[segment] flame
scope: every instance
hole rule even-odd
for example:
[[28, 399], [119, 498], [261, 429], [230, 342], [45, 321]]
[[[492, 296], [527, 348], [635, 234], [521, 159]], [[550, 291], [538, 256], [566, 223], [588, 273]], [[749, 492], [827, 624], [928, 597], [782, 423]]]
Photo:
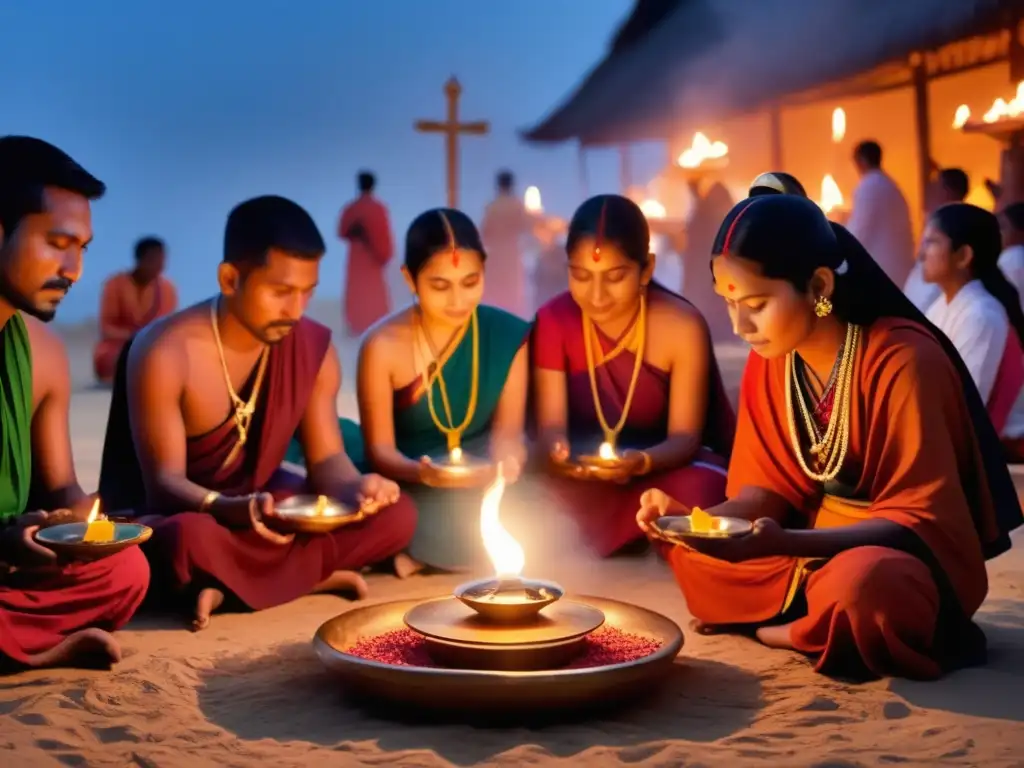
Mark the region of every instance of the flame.
[[521, 546], [515, 539], [502, 525], [499, 518], [500, 506], [506, 484], [500, 462], [497, 467], [497, 476], [493, 483], [485, 490], [481, 506], [481, 531], [484, 547], [495, 569], [496, 575], [499, 579], [519, 577], [525, 565], [525, 555]]
[[614, 446], [609, 442], [602, 442], [599, 447], [598, 454], [599, 458], [606, 460], [613, 460], [617, 458]]
[[457, 446], [450, 450], [449, 458], [451, 463], [456, 464], [461, 463], [463, 455], [461, 447]]
[[90, 524], [96, 521], [99, 517], [100, 503], [100, 499], [96, 497], [86, 520], [86, 524]]
[[847, 123], [845, 110], [840, 107], [836, 107], [832, 114], [832, 141], [839, 144], [845, 136]]
[[525, 190], [524, 197], [524, 206], [527, 211], [531, 213], [543, 213], [542, 199], [540, 191], [537, 186], [530, 186]]
[[728, 145], [721, 141], [712, 142], [701, 132], [696, 132], [693, 139], [691, 146], [680, 154], [677, 160], [678, 165], [684, 168], [698, 168], [704, 161], [725, 158], [729, 152]]
[[840, 188], [831, 174], [826, 174], [822, 180], [821, 191], [821, 198], [818, 204], [826, 214], [843, 205], [844, 201]]
[[667, 214], [664, 205], [655, 199], [646, 199], [639, 206], [644, 214], [649, 219], [664, 219]]
[[1019, 117], [1024, 111], [1024, 80], [1018, 83], [1015, 96], [1009, 103], [1001, 98], [997, 98], [993, 103], [989, 110], [984, 114], [982, 118], [985, 123], [993, 123], [1005, 119], [1010, 119]]
[[963, 127], [971, 117], [971, 111], [967, 104], [961, 104], [956, 110], [952, 126], [955, 129], [959, 129]]

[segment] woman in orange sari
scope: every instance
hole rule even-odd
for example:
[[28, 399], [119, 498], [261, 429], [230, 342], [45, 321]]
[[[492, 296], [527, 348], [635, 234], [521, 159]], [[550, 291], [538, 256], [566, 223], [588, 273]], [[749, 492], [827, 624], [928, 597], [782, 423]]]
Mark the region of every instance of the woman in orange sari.
[[[742, 381], [738, 426], [729, 468], [726, 502], [708, 511], [713, 515], [753, 520], [753, 532], [731, 539], [690, 539], [670, 552], [670, 563], [699, 629], [751, 628], [763, 643], [816, 656], [818, 672], [849, 677], [900, 676], [925, 680], [984, 658], [985, 637], [971, 619], [988, 593], [985, 560], [1010, 548], [1008, 532], [1022, 523], [1021, 509], [984, 404], [954, 347], [916, 309], [846, 229], [828, 221], [814, 202], [794, 194], [764, 194], [741, 201], [723, 222], [713, 250], [712, 271], [716, 290], [727, 304], [737, 333], [753, 347]], [[690, 511], [664, 493], [652, 490], [642, 500], [637, 522], [649, 532], [657, 516]]]

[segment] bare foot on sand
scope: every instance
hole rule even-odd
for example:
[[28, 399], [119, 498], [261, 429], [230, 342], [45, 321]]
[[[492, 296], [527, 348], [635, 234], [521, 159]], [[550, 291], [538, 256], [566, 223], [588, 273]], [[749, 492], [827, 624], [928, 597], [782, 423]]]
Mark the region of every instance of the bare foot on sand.
[[759, 641], [767, 647], [792, 650], [794, 647], [791, 640], [790, 631], [793, 623], [788, 623], [782, 625], [762, 627], [756, 630], [756, 635]]
[[37, 668], [68, 667], [93, 668], [107, 668], [120, 661], [122, 656], [120, 647], [113, 635], [100, 629], [90, 628], [73, 633], [49, 650], [30, 656], [27, 663], [30, 667]]
[[426, 566], [405, 553], [400, 553], [394, 557], [393, 565], [396, 576], [400, 579], [404, 579], [423, 571]]
[[359, 572], [338, 570], [333, 573], [313, 589], [313, 593], [354, 593], [356, 599], [364, 599], [368, 594], [368, 584]]
[[218, 609], [222, 604], [224, 600], [224, 595], [220, 590], [213, 588], [202, 589], [197, 600], [195, 615], [192, 626], [193, 631], [200, 631], [204, 629], [209, 625], [212, 613]]

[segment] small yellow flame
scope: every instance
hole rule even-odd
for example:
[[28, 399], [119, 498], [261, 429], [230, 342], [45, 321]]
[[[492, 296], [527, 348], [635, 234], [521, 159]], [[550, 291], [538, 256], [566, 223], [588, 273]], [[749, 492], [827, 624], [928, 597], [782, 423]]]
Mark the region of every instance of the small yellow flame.
[[678, 165], [684, 168], [697, 168], [707, 160], [721, 159], [727, 157], [729, 150], [728, 145], [721, 141], [711, 142], [703, 132], [696, 132], [690, 147], [682, 152], [677, 159]]
[[94, 502], [88, 515], [86, 521], [87, 524], [91, 524], [97, 520], [99, 516], [100, 504], [100, 499], [97, 497]]
[[1024, 111], [1024, 81], [1021, 81], [1017, 87], [1015, 97], [1008, 102], [1001, 98], [997, 98], [993, 103], [989, 110], [984, 114], [982, 119], [986, 123], [994, 123], [1006, 119], [1013, 119], [1019, 117]]
[[463, 454], [461, 447], [456, 446], [450, 450], [449, 457], [451, 464], [458, 464], [462, 462]]
[[611, 443], [606, 441], [601, 443], [599, 447], [598, 454], [599, 458], [606, 460], [615, 460], [617, 457], [614, 447]]
[[327, 497], [323, 495], [319, 495], [317, 499], [315, 510], [315, 516], [324, 516], [328, 502]]
[[493, 483], [485, 490], [481, 507], [481, 531], [484, 547], [493, 565], [497, 578], [514, 578], [520, 576], [525, 564], [525, 554], [521, 546], [516, 540], [502, 525], [500, 519], [500, 505], [505, 487], [505, 481], [500, 462], [497, 467], [497, 476]]
[[708, 514], [699, 507], [692, 507], [690, 515], [690, 522], [691, 530], [696, 533], [710, 533], [714, 528], [714, 516]]
[[818, 204], [826, 214], [837, 208], [841, 207], [844, 203], [844, 198], [838, 185], [831, 174], [826, 174], [822, 180], [821, 191], [821, 198]]
[[524, 206], [527, 211], [531, 213], [543, 213], [543, 208], [541, 194], [538, 186], [530, 186], [525, 190], [524, 197]]
[[967, 104], [960, 104], [956, 110], [952, 126], [955, 129], [960, 129], [967, 123], [971, 116], [971, 111]]
[[667, 214], [665, 207], [657, 199], [648, 199], [640, 203], [640, 207], [645, 216], [649, 219], [664, 219]]
[[845, 110], [840, 107], [836, 107], [832, 114], [832, 142], [839, 143], [845, 138], [847, 123]]

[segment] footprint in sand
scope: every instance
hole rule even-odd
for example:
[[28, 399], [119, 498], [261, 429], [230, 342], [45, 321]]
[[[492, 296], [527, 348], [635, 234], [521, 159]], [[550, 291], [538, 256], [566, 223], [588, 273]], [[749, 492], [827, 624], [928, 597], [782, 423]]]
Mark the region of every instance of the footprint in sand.
[[142, 739], [128, 727], [118, 726], [113, 727], [97, 728], [92, 729], [93, 733], [100, 742], [104, 744], [121, 743], [139, 743]]
[[52, 721], [44, 715], [39, 713], [24, 713], [24, 714], [13, 715], [13, 719], [26, 726], [48, 726], [52, 725]]
[[814, 711], [827, 712], [836, 711], [841, 707], [838, 703], [832, 699], [820, 696], [816, 696], [812, 701], [805, 706], [801, 707], [799, 711]]
[[912, 711], [905, 703], [897, 701], [892, 701], [886, 703], [883, 707], [883, 715], [887, 720], [903, 719], [911, 715]]

